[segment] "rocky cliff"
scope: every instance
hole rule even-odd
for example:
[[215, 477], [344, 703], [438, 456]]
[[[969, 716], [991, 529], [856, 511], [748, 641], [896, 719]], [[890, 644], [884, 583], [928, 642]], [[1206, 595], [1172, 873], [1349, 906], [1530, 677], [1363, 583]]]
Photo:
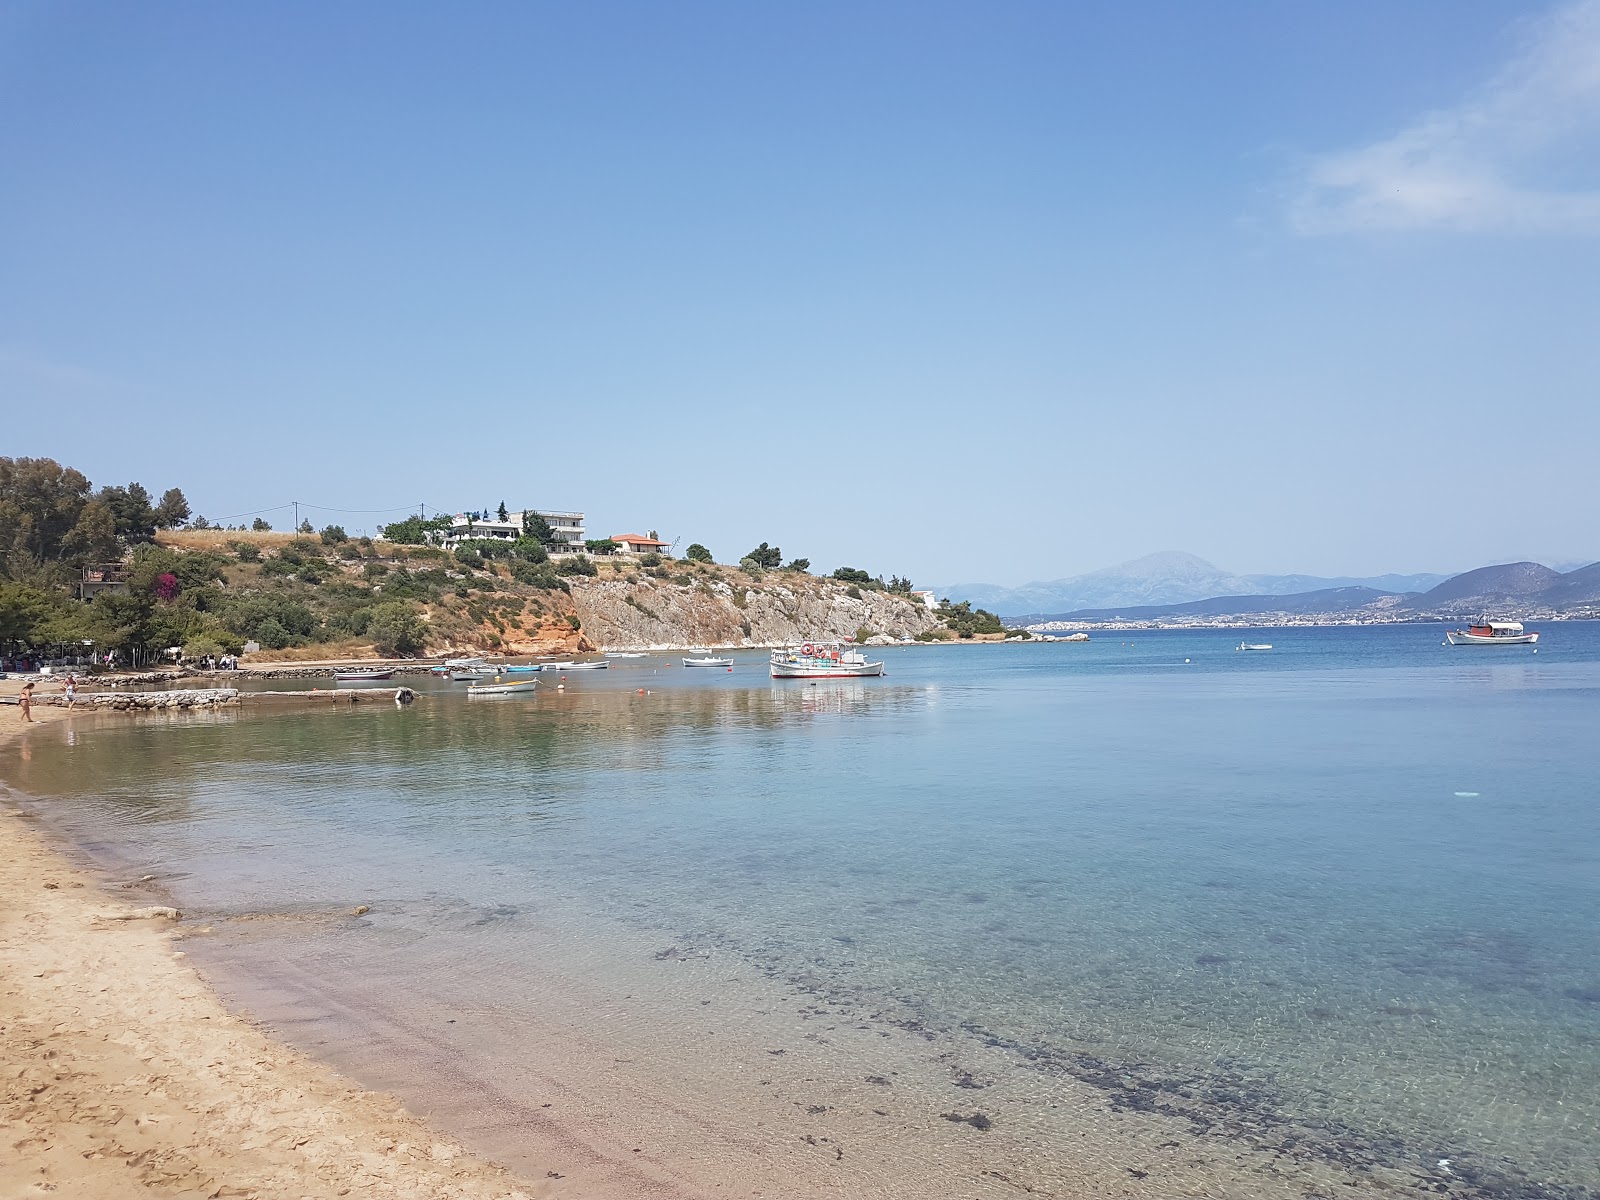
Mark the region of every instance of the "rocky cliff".
[[614, 577], [571, 580], [571, 600], [587, 642], [603, 649], [661, 649], [702, 646], [765, 645], [819, 638], [848, 639], [863, 631], [896, 639], [937, 629], [942, 624], [920, 603], [881, 591], [862, 589], [796, 572], [772, 572], [756, 580], [737, 571], [706, 572], [689, 583], [635, 576], [636, 581]]

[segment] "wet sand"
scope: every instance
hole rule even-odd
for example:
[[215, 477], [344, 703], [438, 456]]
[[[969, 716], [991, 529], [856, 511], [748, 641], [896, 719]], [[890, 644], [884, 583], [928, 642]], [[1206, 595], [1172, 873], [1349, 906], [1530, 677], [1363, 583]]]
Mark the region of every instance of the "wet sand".
[[[327, 1068], [275, 1043], [250, 1023], [229, 1013], [176, 947], [171, 917], [134, 915], [160, 902], [134, 888], [107, 887], [56, 850], [28, 817], [9, 806], [0, 815], [0, 1049], [5, 1072], [0, 1112], [0, 1196], [62, 1195], [81, 1200], [119, 1200], [135, 1193], [158, 1196], [363, 1197], [482, 1200], [562, 1194], [552, 1187], [521, 1185], [502, 1169], [467, 1155], [455, 1140], [437, 1135], [391, 1097], [361, 1090]], [[0, 741], [26, 732], [17, 708], [0, 708]], [[37, 724], [102, 719], [54, 708], [36, 708]]]

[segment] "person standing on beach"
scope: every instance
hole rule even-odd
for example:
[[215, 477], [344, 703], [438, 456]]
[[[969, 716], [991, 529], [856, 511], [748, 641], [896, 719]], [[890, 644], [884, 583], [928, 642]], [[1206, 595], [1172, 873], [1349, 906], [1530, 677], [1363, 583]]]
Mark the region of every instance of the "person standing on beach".
[[34, 682], [28, 681], [22, 688], [19, 695], [19, 705], [21, 709], [22, 720], [29, 723], [33, 723], [31, 712], [32, 693], [34, 686]]
[[65, 697], [67, 701], [67, 707], [69, 711], [75, 706], [77, 682], [74, 675], [69, 674], [66, 679], [65, 684]]

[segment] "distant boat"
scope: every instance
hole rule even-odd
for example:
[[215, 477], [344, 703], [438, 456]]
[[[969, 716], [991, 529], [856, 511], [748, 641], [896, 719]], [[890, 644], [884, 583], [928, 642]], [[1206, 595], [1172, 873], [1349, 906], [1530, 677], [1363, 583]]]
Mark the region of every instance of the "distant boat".
[[804, 643], [796, 647], [781, 647], [773, 650], [770, 659], [770, 673], [773, 678], [819, 678], [880, 676], [884, 674], [883, 661], [870, 662], [862, 652], [838, 642], [819, 642]]
[[376, 668], [372, 669], [347, 669], [334, 671], [334, 678], [339, 682], [354, 682], [387, 680], [392, 678], [394, 674], [394, 668]]
[[606, 652], [604, 656], [608, 659], [633, 659], [650, 657], [647, 652]]
[[481, 684], [469, 686], [466, 693], [470, 697], [479, 697], [527, 694], [535, 691], [540, 683], [536, 678], [530, 680], [502, 683]]
[[481, 655], [472, 657], [458, 657], [445, 659], [442, 665], [447, 669], [465, 669], [483, 665], [485, 660]]
[[495, 668], [484, 666], [452, 670], [449, 677], [456, 682], [468, 682], [479, 679], [492, 678], [501, 673]]
[[[609, 669], [609, 661], [602, 660], [591, 660], [570, 662], [562, 665], [560, 669], [567, 670], [588, 670]], [[552, 669], [552, 666], [547, 666], [543, 669]]]
[[515, 665], [508, 665], [501, 668], [502, 673], [522, 673], [537, 672], [542, 669], [541, 664], [519, 664]]
[[1269, 643], [1251, 643], [1241, 642], [1236, 649], [1239, 651], [1272, 651], [1273, 645]]
[[681, 659], [683, 667], [732, 667], [733, 659], [729, 657], [704, 656], [699, 658], [685, 657]]
[[1525, 632], [1521, 622], [1507, 622], [1485, 621], [1471, 625], [1465, 630], [1449, 630], [1446, 636], [1450, 645], [1534, 645], [1540, 636], [1539, 632]]

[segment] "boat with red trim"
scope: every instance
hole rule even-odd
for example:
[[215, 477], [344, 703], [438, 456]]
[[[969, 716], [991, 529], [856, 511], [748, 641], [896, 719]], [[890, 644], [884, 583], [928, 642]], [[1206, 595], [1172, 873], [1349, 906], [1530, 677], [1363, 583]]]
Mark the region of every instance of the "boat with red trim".
[[792, 646], [774, 648], [771, 654], [770, 671], [772, 678], [818, 678], [882, 676], [885, 671], [883, 661], [872, 662], [852, 644], [832, 641], [814, 641]]
[[1540, 633], [1536, 632], [1525, 632], [1523, 623], [1512, 621], [1486, 621], [1469, 625], [1466, 630], [1449, 630], [1446, 636], [1450, 645], [1532, 645], [1537, 643]]

